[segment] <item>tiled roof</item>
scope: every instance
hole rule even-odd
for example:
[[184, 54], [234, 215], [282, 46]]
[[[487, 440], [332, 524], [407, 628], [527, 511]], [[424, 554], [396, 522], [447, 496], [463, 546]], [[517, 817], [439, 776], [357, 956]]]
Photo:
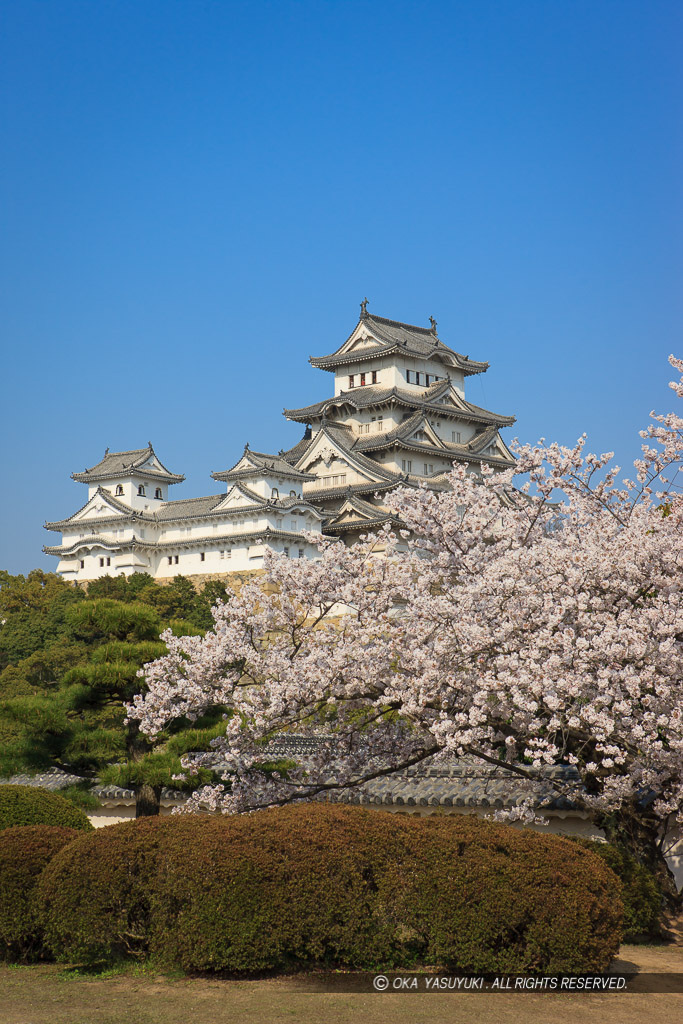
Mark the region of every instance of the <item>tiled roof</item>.
[[333, 371], [339, 365], [371, 359], [396, 351], [421, 358], [433, 358], [442, 357], [444, 362], [456, 365], [466, 375], [484, 372], [490, 364], [472, 360], [450, 348], [440, 341], [434, 327], [424, 328], [365, 313], [359, 322], [366, 324], [369, 333], [381, 343], [371, 348], [363, 349], [354, 349], [347, 353], [341, 351], [349, 339], [334, 353], [321, 357], [311, 357], [309, 361], [313, 366]]
[[449, 407], [439, 403], [439, 399], [451, 390], [451, 380], [437, 381], [420, 392], [413, 392], [398, 388], [379, 388], [375, 385], [369, 385], [342, 392], [338, 395], [299, 409], [284, 409], [284, 415], [290, 420], [309, 423], [321, 418], [332, 408], [349, 405], [358, 410], [393, 403], [415, 410], [422, 410], [430, 412], [441, 417], [468, 418], [477, 421], [505, 426], [512, 425], [515, 421], [515, 417], [502, 415], [472, 404], [462, 397], [457, 396], [463, 408]]
[[[72, 479], [87, 483], [102, 480], [111, 480], [131, 474], [164, 480], [170, 483], [182, 482], [185, 478], [183, 475], [173, 474], [161, 464], [150, 443], [146, 448], [119, 452], [112, 452], [106, 451], [104, 457], [94, 466], [81, 473], [72, 473]], [[156, 457], [162, 467], [161, 471], [151, 467], [142, 468], [144, 463], [152, 456]]]
[[[389, 523], [399, 524], [400, 522], [397, 518], [381, 506], [373, 505], [354, 494], [349, 489], [343, 504], [334, 517], [329, 520], [324, 529], [326, 533], [343, 533], [347, 531], [360, 529], [366, 530]], [[337, 522], [338, 518], [349, 509], [353, 510], [358, 515], [356, 519]]]
[[211, 514], [215, 507], [225, 499], [225, 493], [220, 494], [165, 502], [149, 517], [155, 521], [164, 522], [170, 520], [194, 518], [199, 518]]
[[[355, 789], [332, 791], [327, 796], [331, 801], [398, 808], [427, 807], [499, 809], [515, 807], [531, 797], [534, 806], [548, 810], [571, 811], [575, 806], [571, 793], [581, 796], [580, 776], [573, 767], [561, 765], [536, 770], [528, 781], [502, 767], [482, 765], [469, 761], [455, 759], [449, 762], [432, 766], [426, 763], [395, 774], [373, 780]], [[0, 784], [26, 785], [56, 791], [83, 781], [82, 777], [55, 768], [33, 775], [22, 773], [0, 780]], [[270, 756], [303, 761], [317, 752], [320, 741], [317, 737], [295, 736], [281, 736], [267, 747]], [[135, 801], [135, 790], [111, 785], [103, 786], [95, 784], [91, 791], [102, 800]], [[161, 799], [181, 803], [187, 796], [180, 791], [164, 788]], [[553, 783], [562, 787], [566, 791], [559, 795]], [[218, 762], [215, 767], [219, 772], [221, 767]]]
[[213, 472], [211, 475], [214, 480], [229, 481], [248, 477], [270, 475], [274, 475], [300, 481], [309, 480], [313, 478], [310, 474], [306, 474], [294, 469], [291, 463], [285, 459], [282, 454], [274, 455], [264, 453], [254, 452], [245, 447], [245, 452], [236, 465], [237, 467], [245, 456], [255, 465], [239, 469], [234, 467], [228, 471]]
[[299, 462], [300, 460], [310, 447], [312, 442], [312, 435], [310, 430], [306, 430], [303, 437], [298, 443], [288, 450], [282, 450], [279, 454], [288, 464], [292, 466]]
[[[454, 759], [437, 764], [425, 763], [397, 773], [370, 781], [355, 789], [332, 791], [327, 795], [330, 801], [399, 807], [438, 807], [500, 809], [514, 807], [531, 798], [535, 807], [558, 810], [571, 810], [574, 806], [570, 795], [557, 793], [553, 781], [570, 793], [580, 793], [580, 778], [575, 768], [565, 765], [553, 766], [531, 771], [532, 779], [525, 779], [503, 767], [478, 763], [474, 760]], [[306, 758], [315, 755], [321, 741], [317, 736], [282, 735], [273, 740], [267, 749], [273, 756], [294, 759], [305, 765]]]
[[[78, 521], [74, 518], [85, 510], [97, 496], [101, 496], [108, 504], [121, 512], [123, 517], [134, 518], [140, 514], [99, 485], [93, 497], [88, 499], [82, 507], [65, 520], [54, 522], [45, 522], [44, 528], [55, 531], [60, 531], [66, 527], [78, 525]], [[113, 519], [117, 522], [122, 522], [122, 516], [110, 517], [103, 516], [90, 520], [83, 520], [84, 527], [94, 522], [100, 525]]]

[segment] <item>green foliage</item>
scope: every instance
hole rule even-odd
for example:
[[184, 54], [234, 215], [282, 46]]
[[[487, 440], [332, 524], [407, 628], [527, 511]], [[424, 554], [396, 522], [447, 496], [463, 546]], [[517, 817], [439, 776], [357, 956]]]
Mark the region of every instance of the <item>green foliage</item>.
[[0, 671], [8, 665], [15, 665], [32, 654], [49, 646], [60, 638], [69, 634], [69, 628], [66, 616], [70, 607], [85, 599], [82, 591], [55, 574], [34, 570], [26, 576], [12, 576], [2, 569], [0, 578]]
[[[213, 584], [198, 594], [190, 582], [179, 575], [167, 587], [156, 583], [147, 573], [127, 577], [104, 577], [89, 584], [87, 593], [57, 576], [36, 571], [25, 577], [0, 573], [0, 620], [0, 776], [57, 766], [95, 778], [115, 763], [109, 775], [127, 785], [176, 785], [171, 777], [181, 771], [179, 756], [191, 749], [205, 749], [216, 731], [204, 734], [199, 726], [192, 724], [193, 746], [176, 742], [173, 749], [165, 751], [166, 733], [157, 739], [154, 748], [139, 732], [136, 723], [126, 725], [124, 706], [145, 684], [138, 674], [143, 665], [166, 652], [159, 635], [169, 627], [175, 635], [198, 635], [211, 625], [210, 604], [227, 593], [221, 584]], [[205, 771], [184, 785], [190, 789], [212, 778]], [[191, 723], [179, 723], [173, 731], [181, 731]]]
[[91, 643], [108, 642], [112, 640], [148, 641], [157, 640], [163, 627], [160, 618], [154, 609], [141, 602], [124, 603], [108, 599], [86, 600], [68, 610], [68, 618], [76, 637]]
[[630, 853], [622, 847], [611, 843], [597, 842], [572, 836], [573, 841], [590, 850], [604, 861], [621, 881], [624, 918], [622, 942], [640, 942], [658, 938], [660, 934], [659, 921], [662, 905], [662, 895], [654, 875]]
[[85, 813], [59, 794], [36, 787], [6, 784], [0, 786], [0, 831], [15, 826], [38, 825], [57, 825], [72, 829], [91, 831], [93, 827]]
[[91, 790], [87, 781], [67, 786], [59, 791], [62, 796], [76, 807], [86, 812], [98, 809], [101, 805], [100, 801]]
[[42, 929], [34, 898], [36, 883], [42, 871], [55, 854], [80, 834], [76, 829], [59, 826], [42, 824], [6, 828], [0, 832], [0, 919], [0, 959], [25, 962], [36, 958], [42, 954]]
[[47, 945], [59, 959], [87, 963], [148, 957], [186, 969], [248, 971], [299, 969], [317, 964], [372, 969], [430, 964], [473, 972], [577, 972], [605, 970], [618, 948], [621, 928], [620, 885], [611, 870], [589, 851], [559, 838], [485, 823], [472, 818], [410, 819], [352, 807], [306, 804], [239, 817], [185, 816], [139, 820], [91, 833], [63, 849], [45, 870], [39, 884]]

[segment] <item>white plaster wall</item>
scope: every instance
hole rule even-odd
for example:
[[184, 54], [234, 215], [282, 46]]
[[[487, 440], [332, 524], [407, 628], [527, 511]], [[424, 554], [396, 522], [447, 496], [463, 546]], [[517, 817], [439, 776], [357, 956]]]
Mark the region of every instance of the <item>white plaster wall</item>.
[[[88, 484], [88, 495], [89, 499], [93, 497], [99, 487], [126, 504], [133, 508], [143, 510], [147, 507], [152, 511], [159, 507], [161, 501], [168, 499], [168, 485], [152, 478], [144, 478], [120, 477], [115, 479]], [[138, 486], [142, 484], [145, 488], [145, 496], [138, 496]], [[158, 499], [154, 497], [157, 487], [161, 488], [162, 499]], [[123, 494], [116, 494], [119, 485], [123, 490]]]

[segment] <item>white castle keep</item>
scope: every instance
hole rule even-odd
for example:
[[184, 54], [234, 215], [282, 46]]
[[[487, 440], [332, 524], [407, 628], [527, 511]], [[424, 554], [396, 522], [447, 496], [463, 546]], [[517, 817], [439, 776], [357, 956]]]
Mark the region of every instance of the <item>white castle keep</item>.
[[233, 468], [210, 475], [227, 486], [223, 494], [169, 501], [167, 489], [185, 478], [166, 469], [151, 446], [126, 452], [107, 452], [97, 464], [71, 477], [88, 485], [88, 502], [67, 519], [44, 524], [48, 530], [62, 532], [62, 543], [43, 550], [60, 558], [57, 570], [66, 580], [87, 581], [101, 576], [146, 572], [159, 579], [182, 575], [209, 577], [260, 569], [267, 549], [293, 557], [316, 557], [317, 547], [303, 534], [320, 532], [352, 542], [358, 535], [395, 521], [381, 499], [396, 486], [447, 488], [447, 474], [455, 462], [506, 468], [515, 461], [498, 432], [515, 421], [467, 402], [465, 395], [465, 377], [487, 371], [489, 363], [472, 360], [445, 345], [438, 337], [435, 320], [425, 329], [370, 314], [364, 299], [357, 326], [333, 354], [309, 359], [312, 365], [334, 374], [334, 396], [303, 408], [283, 410], [286, 418], [305, 424], [304, 436], [293, 448], [273, 454], [253, 452], [247, 447]]

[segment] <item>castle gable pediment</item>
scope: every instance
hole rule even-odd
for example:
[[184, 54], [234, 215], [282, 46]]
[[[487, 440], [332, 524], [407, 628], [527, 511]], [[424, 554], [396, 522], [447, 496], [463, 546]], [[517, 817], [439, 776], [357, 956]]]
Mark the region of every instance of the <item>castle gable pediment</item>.
[[114, 498], [105, 490], [100, 488], [86, 504], [71, 518], [71, 522], [82, 522], [86, 520], [94, 520], [104, 517], [118, 516], [124, 518], [133, 514], [133, 510], [122, 502]]
[[213, 512], [234, 510], [247, 507], [252, 507], [256, 505], [266, 504], [265, 500], [260, 496], [243, 485], [236, 483], [229, 490], [223, 500], [212, 509]]
[[332, 474], [347, 474], [347, 483], [380, 483], [385, 481], [387, 475], [381, 468], [359, 453], [352, 452], [334, 435], [342, 432], [333, 429], [322, 428], [308, 450], [298, 464], [297, 468], [306, 472], [315, 474], [318, 478], [324, 478]]

